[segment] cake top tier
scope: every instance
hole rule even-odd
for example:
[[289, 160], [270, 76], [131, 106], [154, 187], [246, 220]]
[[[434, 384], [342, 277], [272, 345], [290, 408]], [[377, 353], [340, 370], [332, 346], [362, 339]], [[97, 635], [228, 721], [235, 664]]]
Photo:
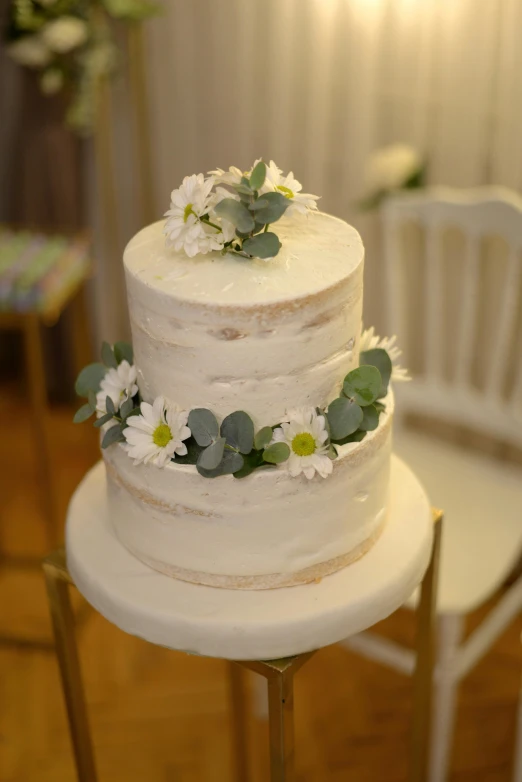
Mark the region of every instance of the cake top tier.
[[189, 258], [184, 252], [165, 248], [164, 221], [160, 221], [141, 230], [128, 244], [124, 253], [124, 262], [127, 272], [153, 291], [184, 301], [244, 307], [305, 297], [334, 287], [353, 273], [362, 262], [364, 254], [361, 238], [355, 229], [342, 220], [320, 212], [282, 218], [278, 225], [278, 234], [283, 246], [277, 256], [269, 260], [253, 259], [248, 260], [229, 254], [214, 252]]

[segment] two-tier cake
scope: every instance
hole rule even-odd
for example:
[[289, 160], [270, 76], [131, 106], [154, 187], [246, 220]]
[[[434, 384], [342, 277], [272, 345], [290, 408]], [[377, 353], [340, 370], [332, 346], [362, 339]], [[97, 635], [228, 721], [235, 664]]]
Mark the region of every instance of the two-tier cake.
[[292, 586], [317, 580], [349, 565], [371, 548], [386, 524], [393, 398], [389, 385], [395, 353], [370, 333], [361, 334], [364, 249], [357, 231], [343, 221], [316, 210], [315, 197], [304, 194], [291, 174], [285, 178], [276, 166], [259, 163], [249, 172], [219, 170], [208, 177], [188, 177], [173, 194], [169, 220], [143, 228], [126, 246], [124, 261], [133, 345], [104, 345], [101, 364], [92, 365], [81, 374], [76, 389], [89, 398], [77, 421], [96, 411], [103, 438], [110, 515], [120, 542], [150, 567], [184, 581], [231, 589], [262, 589]]

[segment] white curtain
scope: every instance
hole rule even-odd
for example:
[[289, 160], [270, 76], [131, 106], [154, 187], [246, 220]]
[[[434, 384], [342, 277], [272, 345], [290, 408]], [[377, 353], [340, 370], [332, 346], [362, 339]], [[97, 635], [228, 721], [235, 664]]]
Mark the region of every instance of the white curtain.
[[[353, 204], [362, 193], [365, 160], [372, 149], [398, 140], [412, 143], [427, 156], [430, 183], [466, 187], [489, 182], [522, 189], [522, 0], [164, 0], [162, 16], [147, 24], [147, 58], [156, 212], [159, 219], [168, 206], [170, 190], [187, 174], [233, 164], [246, 167], [257, 157], [273, 158], [283, 169], [292, 169], [307, 191], [322, 195], [321, 207], [354, 223], [361, 231], [367, 245], [365, 321], [378, 321], [379, 262], [374, 218], [361, 216]], [[139, 226], [139, 215], [133, 214], [121, 223], [125, 238]], [[129, 161], [120, 160], [120, 169], [128, 171]]]

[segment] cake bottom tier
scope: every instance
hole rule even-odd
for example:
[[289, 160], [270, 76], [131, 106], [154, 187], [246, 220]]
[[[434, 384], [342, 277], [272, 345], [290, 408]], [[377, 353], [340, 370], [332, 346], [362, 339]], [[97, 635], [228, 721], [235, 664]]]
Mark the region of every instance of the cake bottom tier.
[[163, 470], [152, 465], [135, 466], [121, 445], [112, 446], [104, 452], [107, 475], [109, 513], [119, 540], [135, 556], [154, 569], [176, 578], [198, 584], [229, 589], [267, 589], [293, 586], [314, 581], [337, 571], [363, 556], [377, 540], [386, 522], [391, 450], [391, 410], [382, 416], [378, 429], [369, 433], [362, 442], [341, 446], [331, 477], [308, 480], [303, 474], [294, 479], [282, 468], [258, 471], [239, 481], [230, 475], [212, 479], [201, 478], [194, 466], [171, 463]]

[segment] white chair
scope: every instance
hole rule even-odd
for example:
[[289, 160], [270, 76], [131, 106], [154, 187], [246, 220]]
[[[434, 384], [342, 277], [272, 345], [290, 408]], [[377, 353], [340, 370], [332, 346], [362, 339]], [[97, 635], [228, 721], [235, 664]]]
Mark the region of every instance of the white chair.
[[[396, 334], [404, 354], [400, 363], [408, 367], [414, 341], [423, 348], [424, 366], [411, 382], [396, 384], [397, 409], [395, 450], [414, 468], [434, 504], [444, 509], [446, 518], [438, 602], [439, 624], [438, 657], [431, 751], [430, 782], [443, 782], [447, 775], [455, 715], [456, 690], [459, 682], [482, 657], [508, 623], [522, 611], [522, 576], [506, 590], [480, 626], [464, 641], [464, 617], [497, 592], [515, 568], [522, 553], [522, 469], [406, 429], [405, 414], [429, 415], [456, 428], [462, 426], [522, 449], [522, 327], [519, 316], [522, 306], [522, 198], [501, 188], [482, 188], [470, 191], [437, 189], [399, 194], [389, 199], [382, 208], [387, 307], [386, 335]], [[501, 237], [507, 248], [507, 263], [497, 267], [498, 303], [490, 310], [489, 345], [480, 359], [485, 369], [483, 388], [473, 383], [477, 320], [488, 309], [480, 303], [484, 292], [483, 239], [490, 236]], [[345, 640], [343, 644], [409, 675], [414, 670], [413, 652], [374, 634], [362, 634]], [[401, 243], [403, 223], [413, 222], [421, 232], [424, 249], [406, 272], [411, 277], [414, 265], [424, 264], [421, 288], [413, 293], [415, 314], [411, 317]], [[444, 341], [449, 299], [445, 286], [448, 270], [460, 273], [460, 314], [451, 333], [452, 346]], [[448, 228], [459, 229], [466, 248], [449, 268], [442, 251]], [[515, 781], [522, 782], [521, 761]], [[448, 354], [454, 355], [453, 368], [448, 367]], [[416, 604], [414, 595], [407, 606]]]

